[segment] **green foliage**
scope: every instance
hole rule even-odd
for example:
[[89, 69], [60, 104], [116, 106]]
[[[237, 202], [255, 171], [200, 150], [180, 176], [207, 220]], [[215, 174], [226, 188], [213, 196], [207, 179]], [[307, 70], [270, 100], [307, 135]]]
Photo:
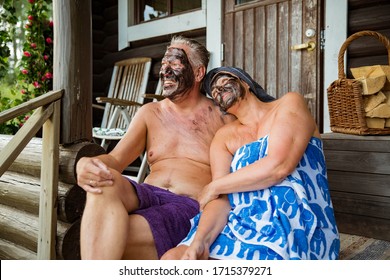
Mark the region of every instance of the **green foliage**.
[[7, 32], [3, 30], [0, 30], [0, 79], [6, 76], [8, 69], [9, 64], [8, 63], [8, 58], [10, 55], [10, 50], [8, 46], [7, 45], [8, 42], [12, 42], [11, 41]]
[[47, 92], [52, 89], [53, 51], [53, 22], [49, 20], [49, 7], [46, 0], [30, 0], [30, 9], [28, 9], [28, 21], [25, 25], [26, 35], [26, 41], [23, 48], [23, 55], [20, 66], [21, 70], [18, 76], [19, 85], [23, 94], [23, 100], [26, 101]]
[[[10, 50], [7, 44], [12, 41], [11, 35], [14, 27], [17, 22], [17, 19], [15, 15], [15, 9], [14, 4], [12, 0], [3, 0], [2, 7], [0, 15], [1, 22], [7, 23], [9, 24], [1, 24], [0, 27], [0, 79], [7, 75], [9, 65], [8, 60], [9, 55], [10, 57]], [[8, 26], [8, 31], [7, 29]]]
[[[0, 31], [0, 81], [0, 111], [5, 110], [48, 92], [52, 89], [53, 49], [53, 23], [50, 19], [51, 15], [51, 0], [4, 0], [0, 12], [0, 16], [2, 29]], [[9, 65], [9, 58], [11, 54], [8, 43], [16, 39], [11, 36], [16, 33], [15, 27], [23, 30], [16, 30], [24, 35], [23, 50], [22, 58], [18, 61], [15, 69], [16, 73], [16, 79], [10, 82], [3, 78], [10, 72]], [[15, 134], [18, 130], [28, 118], [30, 114], [26, 114], [4, 124], [0, 124], [0, 133], [11, 134]], [[21, 6], [23, 14], [18, 15], [17, 11], [21, 9]], [[20, 25], [19, 22], [25, 23]]]
[[[12, 87], [5, 83], [0, 83], [0, 111], [3, 111], [9, 109], [22, 103], [21, 94], [16, 91], [14, 86]], [[15, 134], [24, 122], [30, 115], [23, 115], [25, 116], [20, 116], [5, 123], [0, 124], [0, 134]]]

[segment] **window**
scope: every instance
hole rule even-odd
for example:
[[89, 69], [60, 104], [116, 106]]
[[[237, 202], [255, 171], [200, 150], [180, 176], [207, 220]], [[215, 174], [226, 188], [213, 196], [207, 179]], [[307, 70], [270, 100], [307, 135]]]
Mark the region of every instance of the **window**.
[[185, 1], [181, 0], [141, 0], [139, 4], [139, 9], [136, 10], [137, 14], [135, 17], [137, 18], [136, 22], [139, 23], [163, 17], [170, 16], [180, 13], [187, 12], [192, 10], [201, 9], [201, 0], [189, 0]]
[[173, 34], [207, 27], [206, 26], [206, 4], [211, 5], [210, 3], [219, 3], [219, 1], [212, 0], [212, 1], [200, 0], [118, 0], [118, 45], [120, 50], [130, 46], [131, 42], [137, 41], [169, 34]]
[[235, 4], [237, 5], [246, 3], [254, 1], [252, 0], [237, 0], [235, 1], [236, 3]]

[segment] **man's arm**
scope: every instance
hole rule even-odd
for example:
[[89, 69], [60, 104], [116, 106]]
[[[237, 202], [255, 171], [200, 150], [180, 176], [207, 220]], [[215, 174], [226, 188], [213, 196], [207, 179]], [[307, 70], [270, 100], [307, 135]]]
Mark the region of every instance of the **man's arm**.
[[110, 162], [115, 165], [111, 167], [121, 172], [130, 164], [136, 159], [145, 151], [147, 140], [147, 125], [146, 121], [150, 118], [152, 106], [156, 104], [150, 103], [144, 105], [138, 110], [136, 114], [133, 118], [124, 136], [117, 144], [114, 148], [109, 154], [111, 156], [115, 159], [115, 162]]
[[102, 193], [101, 187], [105, 185], [111, 185], [113, 176], [112, 175], [110, 169], [114, 169], [121, 173], [125, 168], [137, 158], [144, 151], [146, 144], [147, 126], [145, 120], [149, 111], [146, 105], [141, 107], [131, 122], [125, 135], [118, 143], [112, 151], [108, 154], [101, 155], [94, 157], [84, 157], [79, 160], [76, 165], [77, 181], [78, 185], [82, 187], [86, 191], [96, 193]]

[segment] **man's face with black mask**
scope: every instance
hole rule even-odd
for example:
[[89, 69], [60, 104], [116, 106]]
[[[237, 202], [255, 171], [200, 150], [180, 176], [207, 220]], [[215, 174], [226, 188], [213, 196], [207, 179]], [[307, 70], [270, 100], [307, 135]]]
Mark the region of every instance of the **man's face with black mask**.
[[159, 75], [162, 80], [163, 84], [163, 96], [173, 100], [184, 95], [186, 93], [194, 86], [195, 76], [191, 65], [186, 53], [183, 49], [174, 47], [169, 47], [166, 52], [162, 60], [162, 63]]

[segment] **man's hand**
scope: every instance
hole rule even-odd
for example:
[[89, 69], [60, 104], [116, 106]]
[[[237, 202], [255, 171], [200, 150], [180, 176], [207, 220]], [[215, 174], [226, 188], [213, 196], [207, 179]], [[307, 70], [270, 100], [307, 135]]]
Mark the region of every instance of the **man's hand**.
[[76, 166], [77, 180], [77, 184], [85, 190], [86, 192], [97, 193], [97, 194], [102, 193], [102, 189], [100, 187], [104, 185], [113, 185], [113, 176], [108, 167], [99, 159], [95, 158], [83, 157], [78, 162]]

